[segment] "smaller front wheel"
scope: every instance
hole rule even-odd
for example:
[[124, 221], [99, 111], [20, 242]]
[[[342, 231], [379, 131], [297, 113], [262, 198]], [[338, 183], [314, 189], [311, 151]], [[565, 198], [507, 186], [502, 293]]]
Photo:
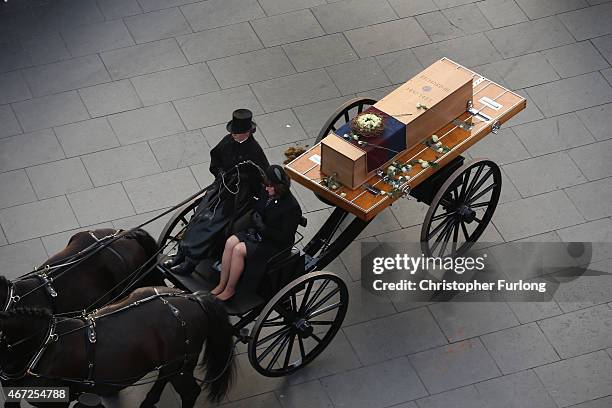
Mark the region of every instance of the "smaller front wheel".
[[348, 308], [348, 290], [343, 280], [335, 274], [326, 272], [312, 272], [293, 281], [283, 288], [270, 300], [263, 310], [251, 332], [251, 338], [248, 345], [248, 355], [251, 365], [262, 375], [272, 377], [289, 375], [309, 363], [327, 347], [340, 328]]

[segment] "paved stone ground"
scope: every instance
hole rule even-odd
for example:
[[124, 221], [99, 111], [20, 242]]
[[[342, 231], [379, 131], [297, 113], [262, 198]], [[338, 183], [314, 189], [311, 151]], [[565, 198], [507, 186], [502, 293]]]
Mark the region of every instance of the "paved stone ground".
[[[224, 124], [235, 107], [248, 107], [255, 112], [260, 131], [257, 135], [272, 162], [279, 162], [287, 145], [312, 142], [322, 123], [341, 102], [358, 94], [379, 97], [441, 56], [447, 56], [528, 97], [528, 109], [469, 151], [471, 157], [489, 157], [504, 166], [504, 195], [484, 240], [612, 241], [612, 2], [601, 0], [211, 0], [103, 0], [35, 1], [9, 0], [0, 17], [0, 272], [11, 277], [25, 272], [65, 245], [72, 231], [101, 226], [130, 227], [162, 211], [211, 181], [208, 171], [209, 150], [224, 134]], [[573, 291], [546, 304], [439, 304], [406, 306], [360, 293], [357, 242], [329, 268], [345, 276], [351, 289], [351, 308], [344, 327], [326, 353], [306, 369], [290, 378], [268, 379], [255, 374], [244, 354], [239, 355], [240, 374], [226, 407], [394, 407], [398, 408], [485, 407], [541, 408], [558, 407], [595, 408], [612, 407], [612, 292], [585, 279], [572, 290], [593, 295], [593, 303], [571, 303]], [[362, 235], [382, 241], [416, 239], [425, 209], [412, 201], [402, 203], [380, 215]], [[329, 213], [307, 190], [295, 188], [310, 221], [309, 236]], [[135, 406], [143, 392], [132, 389], [110, 405]], [[168, 388], [162, 407], [179, 406], [175, 394]], [[149, 227], [157, 235], [164, 222]], [[611, 270], [604, 260], [598, 267]]]

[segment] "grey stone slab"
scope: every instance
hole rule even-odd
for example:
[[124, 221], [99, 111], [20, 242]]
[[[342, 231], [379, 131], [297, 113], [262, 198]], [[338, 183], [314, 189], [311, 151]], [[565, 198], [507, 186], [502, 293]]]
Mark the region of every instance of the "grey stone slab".
[[518, 189], [522, 196], [526, 197], [565, 188], [586, 182], [587, 180], [583, 175], [580, 168], [575, 164], [566, 152], [558, 152], [510, 164], [504, 166], [504, 170], [513, 183]]
[[58, 139], [65, 153], [68, 157], [81, 155], [119, 146], [119, 142], [108, 122], [106, 118], [98, 118], [57, 127], [54, 129]]
[[71, 58], [70, 54], [66, 47], [65, 43], [58, 33], [49, 33], [44, 35], [25, 38], [21, 40], [22, 45], [25, 51], [28, 55], [33, 64], [43, 64], [55, 62]]
[[112, 78], [116, 80], [177, 67], [187, 65], [187, 61], [181, 50], [174, 39], [168, 39], [155, 42], [137, 45], [116, 50], [104, 52], [101, 56]]
[[490, 134], [485, 138], [474, 145], [468, 150], [471, 157], [486, 157], [494, 161], [498, 164], [505, 164], [527, 159], [530, 155], [515, 134], [512, 129], [502, 127], [498, 134]]
[[547, 302], [507, 302], [509, 306], [522, 324], [536, 321], [541, 319], [558, 315], [562, 313], [562, 311], [554, 300]]
[[256, 0], [208, 0], [208, 1], [189, 4], [181, 7], [184, 14], [195, 31], [199, 31], [224, 26], [256, 19], [262, 17], [266, 16]]
[[555, 401], [560, 407], [564, 407], [609, 395], [612, 391], [612, 360], [603, 350], [595, 353], [585, 355], [565, 360], [536, 368], [535, 371]]
[[445, 408], [451, 406], [455, 408], [485, 408], [481, 397], [474, 387], [475, 386], [469, 386], [445, 392], [432, 396], [417, 400], [417, 404], [419, 408]]
[[502, 167], [502, 190], [499, 199], [498, 203], [504, 203], [517, 200], [522, 198], [521, 195], [512, 181], [508, 177]]
[[0, 126], [0, 138], [15, 135], [21, 133], [21, 128], [10, 106], [11, 105], [4, 105], [0, 107], [0, 123], [2, 123], [2, 126]]
[[324, 36], [283, 45], [283, 48], [294, 66], [299, 71], [305, 71], [355, 60], [357, 57], [344, 36], [339, 33]]
[[315, 16], [323, 28], [327, 33], [335, 33], [380, 23], [396, 19], [397, 17], [393, 9], [387, 1], [367, 0], [349, 0], [318, 6], [312, 9]]
[[280, 404], [274, 393], [270, 392], [265, 394], [258, 395], [224, 405], [228, 408], [281, 408]]
[[430, 393], [437, 393], [499, 376], [500, 372], [479, 339], [471, 339], [412, 355], [410, 360]]
[[507, 374], [558, 361], [559, 357], [536, 323], [532, 323], [503, 330], [480, 337], [485, 346], [500, 368], [503, 373]]
[[7, 244], [8, 243], [4, 234], [1, 230], [1, 227], [0, 229], [0, 246], [3, 246]]
[[554, 16], [532, 21], [525, 22], [506, 27], [495, 29], [487, 32], [486, 34], [496, 48], [506, 58], [513, 57], [541, 50], [568, 44], [575, 42], [573, 37], [557, 17]]
[[579, 118], [586, 127], [597, 140], [603, 140], [612, 138], [612, 104], [607, 104], [605, 105], [598, 106], [577, 112]]
[[559, 16], [561, 20], [578, 41], [590, 38], [598, 37], [604, 35], [612, 33], [612, 26], [608, 23], [612, 18], [612, 3], [603, 4], [566, 13]]
[[95, 186], [99, 186], [133, 178], [136, 178], [160, 172], [161, 170], [147, 142], [135, 144], [111, 149], [83, 156], [82, 159], [91, 178]]
[[219, 90], [219, 86], [206, 64], [197, 64], [172, 69], [132, 78], [131, 81], [139, 95], [142, 101], [146, 105], [151, 105]]
[[44, 130], [0, 139], [0, 172], [11, 170], [44, 163], [65, 158], [64, 154], [52, 130]]
[[[255, 395], [273, 391], [281, 387], [286, 381], [281, 378], [265, 377], [258, 374], [249, 362], [246, 354], [241, 354], [234, 359], [237, 364], [237, 372], [235, 385], [230, 390], [228, 397], [230, 401], [234, 401]], [[243, 407], [250, 407], [250, 404]]]
[[124, 182], [125, 188], [138, 213], [147, 212], [171, 206], [190, 196], [198, 190], [198, 186], [191, 172], [188, 168], [183, 168]]
[[80, 192], [73, 193], [68, 195], [68, 199], [81, 225], [89, 225], [109, 221], [113, 219], [128, 216], [135, 214], [134, 209], [121, 183], [117, 183]]
[[106, 229], [106, 228], [113, 229], [112, 223], [108, 222], [87, 226], [80, 227], [76, 229], [65, 231], [58, 233], [50, 235], [44, 236], [40, 238], [49, 256], [56, 254], [65, 248], [68, 244], [71, 237], [78, 232], [85, 230]]
[[558, 278], [561, 282], [554, 294], [554, 299], [565, 313], [587, 308], [596, 305], [612, 301], [612, 280], [610, 277], [612, 270], [608, 259], [604, 261], [593, 262], [589, 265], [587, 272], [580, 276], [570, 279], [553, 276], [553, 279]]
[[559, 74], [563, 77], [570, 77], [595, 71], [609, 67], [608, 63], [595, 48], [590, 41], [585, 41], [579, 43], [571, 44], [541, 52]]
[[[594, 142], [595, 140], [583, 123], [584, 121], [579, 120], [575, 113], [571, 113], [516, 126], [515, 125], [512, 129], [532, 156], [539, 156], [550, 153], [569, 149]], [[583, 116], [580, 112], [578, 116]]]
[[165, 103], [116, 114], [107, 117], [121, 144], [129, 144], [182, 132], [185, 128], [173, 105], [169, 103]]
[[402, 228], [410, 227], [422, 224], [429, 208], [427, 204], [419, 202], [415, 200], [398, 200], [391, 205], [391, 210]]
[[37, 199], [27, 175], [23, 169], [0, 173], [0, 208], [3, 208], [26, 203], [38, 200]]
[[476, 384], [475, 386], [486, 407], [501, 406], [511, 408], [521, 408], [525, 407], [536, 408], [558, 408], [551, 396], [547, 393], [545, 388], [533, 371], [529, 370]]
[[[584, 222], [584, 218], [563, 191], [556, 191], [498, 205], [494, 219], [495, 224], [500, 233], [506, 241], [510, 241], [577, 224]], [[555, 203], [554, 207], [550, 208], [550, 203]]]
[[583, 8], [588, 6], [585, 0], [516, 0], [518, 4], [527, 15], [532, 20], [565, 12]]
[[345, 95], [368, 90], [386, 86], [391, 84], [385, 73], [374, 58], [365, 58], [357, 61], [340, 64], [325, 68], [326, 70], [342, 94]]
[[102, 21], [103, 17], [98, 8], [95, 0], [66, 0], [59, 2], [47, 3], [32, 9], [34, 24], [29, 27], [25, 27], [23, 31], [27, 31], [27, 28], [38, 33], [45, 33], [57, 31], [60, 27], [70, 28], [82, 25], [90, 25]]
[[518, 322], [507, 305], [502, 302], [482, 303], [484, 302], [442, 302], [428, 306], [440, 326], [449, 340], [453, 342], [504, 329], [517, 325]]
[[15, 102], [31, 98], [32, 96], [27, 84], [19, 71], [15, 71], [2, 74], [0, 74], [0, 104]]
[[138, 0], [142, 8], [145, 12], [167, 8], [174, 7], [194, 2], [194, 0]]
[[582, 214], [588, 220], [593, 220], [605, 217], [612, 216], [612, 183], [612, 178], [595, 181], [572, 187], [566, 190], [568, 195]]
[[70, 52], [73, 56], [77, 56], [95, 53], [125, 47], [135, 44], [123, 21], [119, 19], [93, 24], [88, 24], [69, 29], [63, 29], [61, 32], [64, 39]]
[[200, 62], [256, 50], [263, 47], [260, 41], [249, 23], [242, 23], [234, 25], [200, 32], [184, 36], [178, 37], [177, 40], [180, 46], [190, 63]]
[[21, 125], [26, 132], [65, 124], [79, 121], [89, 119], [89, 115], [79, 96], [76, 91], [66, 92], [33, 99], [13, 104], [13, 108]]
[[149, 141], [149, 143], [162, 169], [166, 171], [210, 161], [210, 147], [199, 129], [195, 131], [186, 132]]
[[317, 364], [310, 364], [299, 370], [288, 378], [290, 384], [298, 384], [320, 378], [358, 368], [362, 366], [359, 360], [342, 330], [340, 330], [326, 349], [317, 358]]
[[40, 239], [35, 239], [10, 245], [5, 245], [0, 248], [0, 273], [9, 279], [13, 279], [31, 271], [42, 263], [47, 258], [47, 254]]
[[183, 99], [174, 102], [174, 105], [183, 121], [189, 130], [220, 124], [224, 124], [231, 120], [231, 112], [239, 107], [250, 109], [255, 116], [263, 112], [261, 106], [248, 86], [242, 86], [234, 88]]
[[405, 82], [423, 70], [423, 67], [411, 50], [404, 50], [382, 55], [376, 57], [377, 61], [393, 84], [399, 84]]
[[339, 93], [328, 74], [323, 69], [319, 69], [257, 83], [251, 86], [255, 94], [265, 110], [269, 112], [320, 101], [339, 96]]
[[547, 116], [554, 116], [594, 106], [612, 102], [612, 88], [602, 76], [599, 72], [595, 72], [536, 86], [528, 89], [528, 93], [543, 113]]
[[612, 346], [612, 311], [606, 303], [602, 305], [547, 319], [538, 323], [544, 333], [562, 358], [568, 358], [606, 348]]
[[607, 35], [592, 39], [591, 42], [607, 60], [610, 63], [612, 63], [612, 35]]
[[92, 55], [35, 67], [23, 70], [23, 74], [32, 92], [35, 97], [66, 91], [110, 81], [110, 77], [98, 55]]
[[298, 10], [309, 8], [323, 4], [326, 4], [325, 0], [259, 0], [259, 3], [265, 12], [268, 16], [285, 13]]
[[314, 406], [324, 408], [333, 408], [331, 401], [319, 381], [312, 381], [309, 382], [289, 387], [284, 387], [276, 391], [277, 397], [283, 408], [305, 408], [310, 406]]
[[416, 2], [409, 0], [388, 0], [388, 3], [392, 6], [399, 17], [402, 18], [413, 16], [430, 12], [438, 10], [438, 6], [431, 0], [424, 0]]
[[350, 98], [347, 97], [340, 97], [296, 107], [292, 109], [299, 120], [306, 133], [311, 137], [316, 137], [321, 130], [324, 124], [342, 104]]
[[85, 168], [79, 158], [71, 158], [27, 168], [26, 171], [38, 198], [43, 199], [78, 191], [86, 190], [93, 187]]
[[3, 57], [0, 61], [0, 72], [6, 72], [33, 65], [29, 56], [18, 41], [15, 40], [10, 42], [4, 42], [0, 44], [0, 53]]
[[612, 165], [607, 158], [609, 158], [612, 153], [612, 140], [606, 140], [584, 146], [575, 148], [570, 150], [569, 154], [581, 170], [589, 180], [593, 180], [602, 178], [612, 176]]
[[494, 69], [499, 73], [505, 83], [512, 89], [528, 87], [545, 83], [555, 80], [560, 79], [559, 75], [543, 55], [538, 53], [535, 53], [526, 55], [502, 60], [491, 64]]
[[477, 3], [477, 5], [480, 10], [493, 27], [498, 28], [523, 22], [528, 20], [528, 18], [514, 0], [485, 0]]
[[372, 408], [385, 407], [425, 396], [427, 393], [416, 373], [405, 358], [399, 358], [381, 363], [325, 378], [321, 381], [335, 407], [368, 407]]
[[287, 110], [279, 111], [272, 113], [258, 116], [258, 128], [262, 130], [265, 138], [269, 146], [276, 146], [291, 143], [298, 141], [307, 139], [308, 137], [302, 128], [297, 118], [291, 110]]
[[158, 11], [147, 13], [125, 18], [124, 21], [137, 44], [193, 33], [184, 16], [178, 8], [171, 8]]
[[612, 396], [608, 396], [610, 397], [606, 397], [599, 399], [572, 406], [572, 408], [605, 408], [609, 407], [612, 403]]
[[281, 47], [273, 47], [215, 60], [208, 62], [208, 65], [221, 88], [228, 88], [270, 79], [292, 74], [296, 72], [283, 50]]
[[[481, 65], [500, 60], [502, 58], [498, 52], [484, 34], [480, 33], [464, 37], [449, 40], [419, 47], [412, 49], [423, 66], [426, 67], [443, 57], [447, 57], [455, 61], [460, 61], [462, 65], [469, 67]], [[466, 48], [465, 44], [472, 44]]]
[[362, 363], [366, 365], [425, 350], [431, 348], [447, 344], [446, 338], [427, 309], [428, 308], [419, 308], [410, 311], [348, 327], [344, 331]]
[[469, 4], [447, 9], [442, 11], [443, 15], [447, 18], [451, 25], [457, 27], [465, 34], [472, 34], [477, 33], [491, 29], [492, 27], [478, 8], [473, 7], [473, 4]]
[[589, 222], [575, 226], [562, 229], [557, 232], [563, 242], [592, 242], [592, 254], [591, 263], [612, 258], [612, 219], [608, 218], [602, 218], [602, 219]]
[[268, 47], [304, 40], [325, 34], [321, 27], [309, 9], [307, 9], [259, 19], [252, 21], [251, 24], [264, 45]]
[[473, 3], [473, 0], [434, 0], [434, 1], [438, 6], [439, 8], [444, 9], [458, 6], [466, 4]]
[[425, 32], [413, 17], [402, 19], [347, 31], [345, 34], [347, 38], [361, 58], [388, 53], [430, 43], [430, 40]]
[[612, 85], [612, 68], [608, 69], [600, 71], [606, 80]]
[[7, 208], [0, 211], [0, 222], [7, 239], [11, 243], [18, 242], [75, 228], [79, 226], [65, 196], [61, 196], [35, 202]]
[[383, 295], [374, 295], [361, 287], [361, 282], [357, 282], [347, 282], [348, 287], [351, 300], [347, 314], [343, 325], [348, 326], [381, 317], [397, 313], [390, 299]]
[[445, 15], [440, 11], [434, 11], [426, 14], [418, 15], [415, 17], [427, 34], [430, 39], [435, 42], [446, 40], [463, 36], [465, 34], [461, 28], [456, 25], [451, 23]]
[[516, 115], [507, 122], [509, 126], [514, 126], [538, 120], [544, 118], [544, 116], [537, 106], [532, 100], [527, 93], [523, 90], [516, 90], [515, 92], [521, 96], [526, 99], [527, 105], [526, 109], [522, 110], [518, 115]]
[[108, 20], [125, 17], [141, 13], [142, 11], [139, 4], [137, 0], [97, 0], [98, 6], [105, 17]]
[[98, 117], [138, 108], [143, 105], [129, 80], [122, 80], [98, 85], [91, 87], [80, 89], [79, 93], [89, 112], [92, 117]]

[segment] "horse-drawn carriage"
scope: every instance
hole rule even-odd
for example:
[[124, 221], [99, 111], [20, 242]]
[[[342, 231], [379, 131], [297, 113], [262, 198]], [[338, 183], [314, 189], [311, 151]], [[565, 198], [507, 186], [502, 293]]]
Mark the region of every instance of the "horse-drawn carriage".
[[[291, 374], [314, 360], [329, 344], [342, 325], [349, 303], [348, 287], [338, 275], [321, 271], [341, 254], [379, 213], [398, 199], [409, 195], [430, 206], [422, 226], [421, 239], [424, 253], [440, 256], [463, 253], [481, 236], [490, 221], [498, 201], [501, 189], [501, 172], [496, 164], [488, 160], [477, 160], [467, 164], [461, 155], [467, 148], [491, 132], [496, 133], [500, 126], [525, 107], [525, 99], [493, 82], [445, 58], [446, 63], [470, 75], [471, 99], [465, 107], [465, 112], [437, 131], [436, 142], [445, 145], [441, 151], [437, 145], [419, 144], [400, 152], [393, 160], [405, 164], [399, 166], [402, 177], [380, 168], [356, 188], [328, 183], [330, 177], [323, 172], [321, 166], [322, 140], [349, 123], [354, 116], [377, 104], [373, 99], [361, 98], [350, 100], [340, 107], [324, 124], [314, 146], [286, 165], [285, 169], [292, 179], [309, 189], [334, 210], [308, 243], [301, 242], [304, 234], [298, 229], [298, 242], [268, 260], [261, 282], [247, 290], [239, 285], [235, 296], [222, 304], [226, 313], [234, 317], [232, 336], [248, 345], [248, 358], [253, 367], [264, 376], [282, 376]], [[202, 197], [201, 191], [173, 209], [174, 213], [158, 239], [153, 262], [146, 270], [162, 276], [186, 294], [205, 293], [215, 286], [219, 268], [219, 259], [206, 259], [199, 264], [195, 273], [187, 276], [173, 274], [158, 261], [173, 254]], [[44, 270], [34, 273], [43, 276], [41, 291], [50, 288], [55, 277]], [[133, 287], [142, 283], [142, 276], [124, 281]], [[10, 292], [6, 302], [7, 310], [17, 294]], [[224, 371], [231, 367], [231, 358], [226, 360]], [[98, 242], [98, 250], [112, 241]], [[307, 221], [304, 217], [300, 226], [307, 227]]]

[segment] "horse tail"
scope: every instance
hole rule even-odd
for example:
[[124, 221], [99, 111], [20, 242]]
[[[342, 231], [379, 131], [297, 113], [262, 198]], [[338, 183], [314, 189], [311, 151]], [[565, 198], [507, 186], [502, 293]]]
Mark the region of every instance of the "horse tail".
[[206, 314], [208, 322], [208, 332], [204, 354], [202, 358], [201, 364], [205, 366], [205, 377], [203, 387], [207, 390], [209, 402], [219, 402], [226, 396], [234, 380], [235, 372], [233, 333], [233, 328], [230, 323], [228, 314], [220, 301], [209, 295], [202, 297], [198, 297], [198, 301]]

